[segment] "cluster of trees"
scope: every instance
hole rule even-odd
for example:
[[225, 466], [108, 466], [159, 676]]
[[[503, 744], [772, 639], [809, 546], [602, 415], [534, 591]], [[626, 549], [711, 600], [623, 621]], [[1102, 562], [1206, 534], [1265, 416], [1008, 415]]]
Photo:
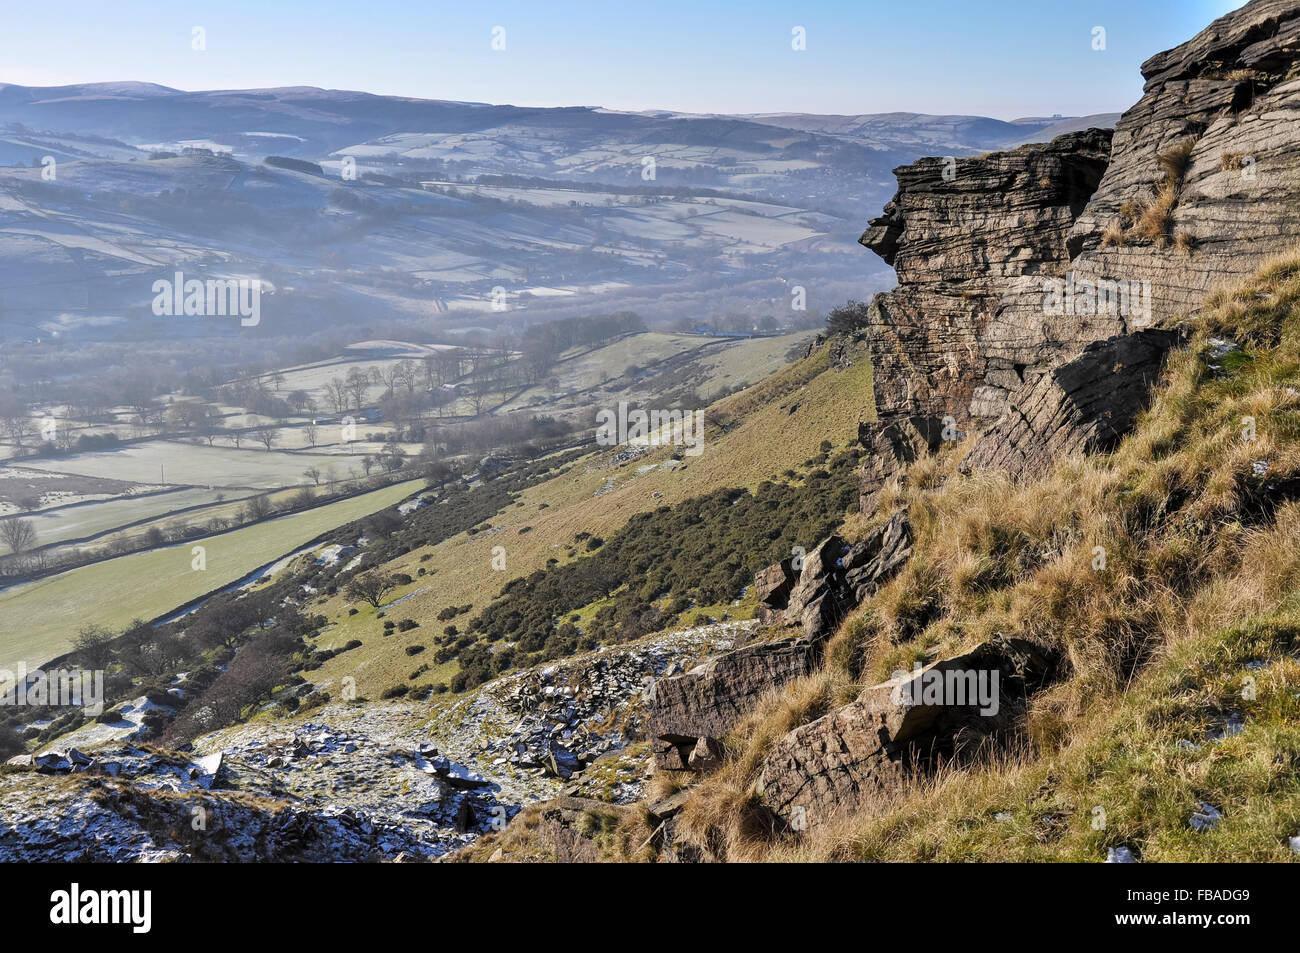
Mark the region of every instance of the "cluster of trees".
[[777, 318], [769, 314], [756, 319], [743, 313], [734, 312], [721, 316], [717, 316], [703, 320], [687, 317], [675, 322], [674, 329], [681, 332], [688, 332], [700, 329], [713, 333], [726, 334], [775, 333], [781, 326]]
[[426, 436], [422, 455], [431, 460], [446, 454], [473, 454], [499, 448], [509, 453], [525, 457], [533, 457], [555, 447], [571, 434], [573, 427], [550, 415], [531, 416], [520, 413], [500, 416], [487, 416], [432, 429]]
[[522, 361], [533, 382], [543, 379], [562, 353], [570, 349], [581, 346], [595, 347], [626, 334], [645, 331], [645, 324], [641, 316], [633, 312], [618, 312], [612, 314], [570, 318], [532, 325], [525, 330], [522, 343]]

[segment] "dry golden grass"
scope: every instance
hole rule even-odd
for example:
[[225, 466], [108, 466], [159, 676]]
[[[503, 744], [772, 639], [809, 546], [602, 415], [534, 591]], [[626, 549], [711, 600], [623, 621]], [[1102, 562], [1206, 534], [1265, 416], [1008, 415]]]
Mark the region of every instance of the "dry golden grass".
[[[881, 514], [908, 505], [915, 537], [914, 555], [901, 574], [844, 623], [827, 648], [823, 670], [768, 696], [730, 736], [725, 767], [700, 783], [682, 815], [677, 835], [714, 859], [1094, 859], [1121, 835], [1139, 841], [1150, 856], [1279, 858], [1272, 832], [1280, 814], [1268, 795], [1278, 784], [1255, 757], [1233, 769], [1174, 743], [1190, 722], [1232, 703], [1222, 660], [1275, 651], [1288, 639], [1275, 622], [1222, 634], [1243, 620], [1276, 618], [1300, 584], [1300, 505], [1269, 500], [1270, 490], [1300, 478], [1300, 252], [1272, 258], [1244, 287], [1216, 292], [1187, 349], [1174, 354], [1135, 432], [1110, 456], [1063, 460], [1047, 478], [1020, 485], [995, 474], [960, 475], [961, 448], [930, 459], [882, 493]], [[798, 839], [776, 834], [753, 789], [766, 754], [779, 739], [901, 668], [953, 654], [1000, 633], [1013, 633], [1059, 650], [1069, 676], [1033, 700], [1018, 748], [977, 766], [921, 779], [897, 798]], [[1248, 809], [1219, 840], [1187, 840], [1186, 807], [1194, 795], [1217, 787], [1240, 791]], [[1284, 691], [1271, 699], [1252, 731], [1270, 758], [1300, 757], [1300, 728], [1293, 728], [1295, 700]], [[1087, 825], [1088, 796], [1123, 805], [1127, 827], [1099, 833]], [[1188, 689], [1173, 659], [1196, 656], [1200, 682]], [[1225, 354], [1208, 337], [1232, 332], [1246, 349]], [[1300, 807], [1300, 784], [1293, 776], [1279, 797]], [[1002, 804], [1011, 808], [1011, 828], [992, 820]], [[1115, 777], [1099, 781], [1099, 765], [1112, 765]]]
[[1187, 138], [1162, 151], [1157, 154], [1157, 164], [1165, 175], [1166, 180], [1180, 184], [1183, 180], [1197, 141], [1195, 138]]
[[[1154, 195], [1139, 203], [1127, 202], [1121, 207], [1121, 216], [1132, 223], [1129, 236], [1152, 242], [1161, 248], [1170, 241], [1174, 211], [1177, 207], [1182, 186], [1197, 140], [1193, 138], [1186, 138], [1157, 153], [1156, 162], [1163, 175], [1161, 183]], [[1190, 252], [1191, 245], [1185, 240], [1179, 247], [1180, 251]]]
[[1173, 213], [1178, 201], [1178, 185], [1172, 181], [1166, 181], [1160, 188], [1155, 196], [1144, 202], [1132, 230], [1134, 236], [1162, 245], [1167, 241]]

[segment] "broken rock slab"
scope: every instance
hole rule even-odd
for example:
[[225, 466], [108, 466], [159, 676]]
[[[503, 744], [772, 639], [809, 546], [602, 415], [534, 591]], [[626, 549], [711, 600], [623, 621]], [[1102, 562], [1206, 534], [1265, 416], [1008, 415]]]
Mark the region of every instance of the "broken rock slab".
[[739, 648], [714, 658], [682, 675], [658, 680], [653, 686], [647, 723], [647, 734], [654, 744], [657, 767], [664, 770], [689, 770], [693, 756], [697, 766], [705, 767], [711, 755], [720, 751], [708, 743], [696, 753], [701, 739], [720, 739], [754, 707], [762, 693], [810, 672], [815, 661], [815, 647], [805, 639], [788, 638]]
[[820, 543], [806, 556], [797, 582], [783, 605], [770, 601], [764, 604], [769, 610], [783, 609], [782, 620], [786, 625], [802, 625], [805, 637], [812, 642], [824, 641], [847, 615], [901, 569], [912, 553], [912, 536], [907, 511], [903, 509], [864, 539], [851, 546], [840, 537], [833, 535]]
[[787, 558], [757, 573], [755, 577], [755, 586], [759, 607], [759, 617], [761, 622], [768, 623], [777, 621], [788, 602], [790, 594], [800, 575], [793, 567], [793, 559]]
[[983, 740], [1015, 726], [1027, 696], [1053, 674], [1055, 659], [1028, 640], [1003, 638], [864, 690], [855, 701], [789, 733], [767, 756], [756, 789], [772, 812], [798, 830], [826, 823], [841, 813], [857, 810], [901, 790], [908, 780], [938, 763], [963, 755]]

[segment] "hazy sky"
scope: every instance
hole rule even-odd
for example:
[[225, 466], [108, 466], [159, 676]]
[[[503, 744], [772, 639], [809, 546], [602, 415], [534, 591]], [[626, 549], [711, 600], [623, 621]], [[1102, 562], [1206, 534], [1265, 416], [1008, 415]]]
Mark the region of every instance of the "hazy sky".
[[[209, 3], [82, 0], [6, 4], [0, 39], [0, 82], [43, 85], [140, 79], [188, 90], [306, 85], [420, 97], [534, 105], [600, 105], [623, 109], [661, 108], [723, 112], [799, 111], [833, 113], [904, 111], [977, 114], [1003, 117], [1119, 111], [1135, 102], [1142, 86], [1138, 66], [1148, 56], [1186, 40], [1242, 0], [861, 0], [723, 3], [700, 0], [593, 2], [542, 0], [503, 3], [388, 0], [225, 0]], [[806, 50], [792, 50], [792, 29], [806, 30]], [[1093, 29], [1105, 28], [1106, 50], [1093, 50]], [[193, 28], [205, 30], [206, 50], [192, 49]], [[505, 50], [491, 49], [495, 27], [504, 27]]]

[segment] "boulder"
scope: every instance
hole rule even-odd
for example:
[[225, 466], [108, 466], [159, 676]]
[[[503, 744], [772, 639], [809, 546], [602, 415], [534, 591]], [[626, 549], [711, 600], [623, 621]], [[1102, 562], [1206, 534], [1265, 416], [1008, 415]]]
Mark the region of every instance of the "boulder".
[[73, 765], [63, 754], [56, 752], [46, 752], [33, 756], [33, 763], [36, 769], [43, 773], [51, 773], [66, 772], [72, 770]]
[[861, 603], [898, 572], [912, 555], [911, 529], [907, 511], [902, 510], [892, 516], [887, 522], [851, 548], [848, 554], [842, 561], [845, 583], [853, 593], [855, 603]]
[[814, 642], [825, 640], [848, 613], [897, 572], [911, 555], [911, 535], [907, 512], [903, 509], [857, 544], [850, 546], [839, 536], [830, 536], [805, 556], [798, 583], [792, 588], [784, 610], [783, 621], [788, 625], [801, 625], [806, 638]]
[[[764, 692], [810, 672], [814, 663], [814, 646], [804, 639], [787, 638], [740, 648], [716, 657], [680, 676], [659, 679], [652, 688], [646, 731], [654, 746], [656, 766], [663, 770], [686, 770], [701, 739], [720, 739], [750, 711]], [[695, 759], [701, 765], [703, 753], [715, 750], [707, 742], [704, 751]]]
[[864, 809], [902, 789], [909, 779], [941, 762], [963, 757], [985, 740], [1005, 733], [1016, 725], [1026, 697], [1054, 674], [1055, 658], [1027, 640], [1002, 638], [982, 645], [968, 653], [933, 664], [864, 690], [855, 701], [789, 733], [766, 756], [757, 787], [767, 807], [797, 830], [826, 823], [842, 812]]
[[650, 802], [645, 806], [650, 820], [656, 823], [665, 821], [677, 815], [688, 801], [691, 793], [690, 789], [681, 789], [656, 801]]
[[900, 512], [852, 547], [836, 534], [826, 539], [805, 556], [796, 584], [792, 567], [783, 561], [758, 574], [761, 604], [771, 618], [802, 626], [805, 637], [782, 639], [732, 650], [683, 675], [659, 680], [654, 686], [646, 728], [659, 770], [712, 770], [721, 762], [722, 751], [717, 742], [752, 708], [762, 693], [812, 671], [822, 644], [847, 613], [897, 572], [911, 555], [911, 535], [906, 510]]
[[1180, 338], [1173, 332], [1149, 330], [1090, 344], [1079, 357], [1053, 370], [1015, 393], [1003, 418], [982, 435], [963, 463], [963, 469], [1000, 470], [1014, 479], [1040, 477], [1057, 461], [1073, 453], [1109, 452], [1132, 428], [1139, 413], [1148, 406], [1152, 385], [1157, 381], [1168, 353]]
[[804, 556], [798, 583], [792, 589], [784, 613], [783, 621], [788, 625], [801, 625], [810, 640], [819, 640], [828, 635], [835, 622], [851, 608], [849, 596], [843, 583], [843, 574], [839, 565], [840, 559], [848, 553], [850, 547], [840, 536], [832, 535], [821, 542]]
[[759, 619], [765, 623], [776, 621], [780, 613], [788, 603], [790, 593], [799, 575], [792, 569], [793, 559], [785, 559], [757, 573], [755, 577], [755, 586], [759, 607]]
[[725, 753], [723, 747], [716, 739], [707, 736], [698, 738], [687, 760], [687, 765], [690, 770], [700, 774], [708, 774], [720, 767], [723, 761]]

